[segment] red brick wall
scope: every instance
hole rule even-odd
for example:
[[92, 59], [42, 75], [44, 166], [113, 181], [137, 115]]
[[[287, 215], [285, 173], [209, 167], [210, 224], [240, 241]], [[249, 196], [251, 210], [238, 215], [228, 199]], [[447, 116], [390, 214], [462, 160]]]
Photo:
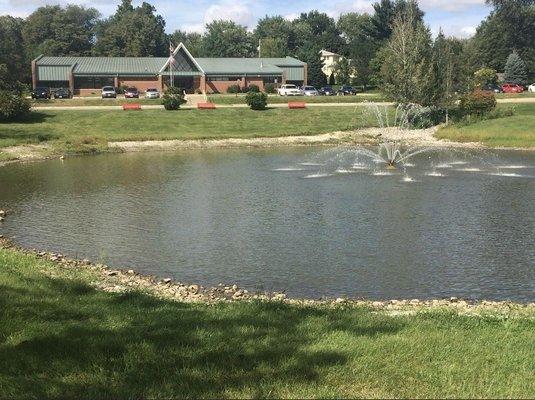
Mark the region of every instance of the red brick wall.
[[119, 77], [119, 86], [132, 86], [137, 88], [140, 92], [144, 92], [149, 88], [160, 88], [158, 77], [150, 78], [141, 78], [143, 77], [138, 78], [134, 77], [130, 78], [123, 77]]
[[[206, 85], [207, 87], [207, 93], [227, 93], [228, 87], [234, 85], [239, 84], [242, 89], [247, 86], [254, 84], [258, 86], [260, 90], [264, 90], [263, 78], [259, 77], [247, 77], [245, 80], [243, 79], [239, 81], [234, 80], [230, 81], [211, 81], [207, 79]], [[194, 83], [197, 84], [197, 82]]]

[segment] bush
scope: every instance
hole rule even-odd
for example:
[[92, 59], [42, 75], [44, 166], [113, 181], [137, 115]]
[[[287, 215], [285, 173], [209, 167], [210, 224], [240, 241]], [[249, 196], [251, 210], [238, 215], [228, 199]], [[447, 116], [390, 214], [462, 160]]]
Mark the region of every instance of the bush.
[[258, 85], [252, 84], [245, 89], [247, 89], [246, 92], [248, 93], [252, 92], [253, 93], [259, 93], [260, 91], [260, 89]]
[[235, 85], [230, 85], [227, 89], [227, 93], [232, 94], [236, 94], [241, 93], [241, 89], [239, 85], [237, 84], [233, 84]]
[[121, 85], [120, 87], [116, 88], [116, 93], [119, 94], [124, 94], [126, 90], [129, 87], [125, 85]]
[[496, 100], [495, 95], [493, 92], [477, 90], [471, 93], [465, 94], [460, 98], [459, 109], [461, 116], [472, 115], [476, 115], [480, 116], [486, 114], [492, 110], [496, 107]]
[[246, 96], [246, 102], [250, 107], [253, 110], [265, 110], [267, 105], [267, 96], [265, 93], [259, 92], [249, 92]]
[[0, 122], [17, 121], [23, 120], [29, 115], [31, 106], [30, 102], [26, 99], [19, 95], [13, 93], [9, 91], [0, 91]]
[[266, 85], [265, 83], [264, 89], [265, 93], [271, 94], [275, 94], [277, 90], [277, 88], [275, 84], [273, 83], [267, 83]]
[[411, 107], [407, 115], [408, 117], [408, 121], [413, 128], [420, 129], [425, 129], [434, 126], [438, 125], [446, 120], [446, 110], [444, 109], [433, 106], [428, 107]]
[[183, 104], [187, 101], [184, 99], [183, 90], [176, 87], [169, 87], [165, 92], [162, 98], [162, 103], [166, 110], [178, 110], [182, 104]]
[[496, 70], [489, 68], [481, 68], [474, 73], [474, 84], [475, 86], [480, 88], [485, 85], [490, 84], [496, 84], [497, 82], [497, 75]]

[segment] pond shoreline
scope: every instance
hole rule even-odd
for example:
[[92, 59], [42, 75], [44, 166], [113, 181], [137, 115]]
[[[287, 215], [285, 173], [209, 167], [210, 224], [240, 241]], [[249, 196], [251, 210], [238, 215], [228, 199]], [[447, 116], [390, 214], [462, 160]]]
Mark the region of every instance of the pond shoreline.
[[0, 162], [0, 167], [14, 163], [62, 159], [69, 157], [107, 153], [120, 153], [150, 151], [170, 151], [200, 149], [255, 148], [293, 146], [315, 146], [323, 145], [327, 146], [346, 145], [376, 145], [383, 141], [397, 141], [409, 146], [421, 146], [475, 149], [525, 151], [529, 152], [535, 151], [535, 147], [490, 147], [478, 142], [457, 142], [444, 139], [439, 139], [434, 136], [440, 126], [427, 129], [413, 130], [409, 133], [400, 131], [395, 128], [365, 128], [354, 131], [339, 131], [314, 135], [306, 135], [246, 138], [204, 139], [182, 139], [135, 141], [124, 141], [108, 142], [107, 150], [88, 153], [75, 153], [65, 154], [55, 153], [53, 147], [46, 144], [31, 144], [0, 148], [0, 153], [8, 154], [14, 158]]
[[526, 318], [535, 319], [535, 302], [522, 303], [507, 301], [473, 301], [452, 297], [448, 299], [408, 299], [374, 300], [359, 298], [324, 298], [312, 299], [287, 297], [284, 292], [251, 292], [234, 284], [230, 285], [220, 284], [214, 287], [207, 287], [197, 284], [180, 282], [169, 278], [159, 279], [154, 276], [141, 274], [132, 269], [126, 270], [92, 262], [86, 259], [80, 260], [67, 257], [61, 254], [24, 248], [15, 244], [12, 240], [0, 235], [0, 249], [15, 252], [21, 255], [27, 255], [54, 265], [54, 268], [44, 268], [40, 271], [51, 278], [76, 279], [82, 271], [91, 275], [89, 284], [96, 289], [107, 292], [120, 293], [131, 291], [141, 291], [157, 298], [174, 301], [213, 304], [221, 302], [254, 301], [281, 302], [298, 306], [349, 307], [365, 307], [378, 312], [384, 312], [391, 315], [411, 315], [418, 312], [441, 311], [450, 311], [459, 315], [478, 316], [492, 316], [502, 318]]

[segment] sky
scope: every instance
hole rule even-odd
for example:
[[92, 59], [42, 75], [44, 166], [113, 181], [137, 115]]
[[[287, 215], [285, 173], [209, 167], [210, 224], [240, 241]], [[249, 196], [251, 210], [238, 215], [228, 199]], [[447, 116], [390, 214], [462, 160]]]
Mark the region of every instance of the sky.
[[[336, 18], [342, 13], [351, 12], [373, 12], [372, 4], [377, 0], [193, 0], [148, 0], [166, 20], [166, 30], [170, 33], [177, 29], [188, 31], [202, 32], [205, 24], [217, 19], [229, 19], [246, 26], [252, 30], [258, 20], [266, 15], [281, 15], [288, 19], [292, 19], [298, 17], [300, 13], [316, 9]], [[485, 0], [419, 0], [420, 6], [425, 12], [425, 20], [435, 35], [441, 27], [447, 36], [468, 37], [475, 33], [475, 29], [479, 24], [490, 12], [490, 8], [485, 5]], [[105, 17], [114, 13], [119, 1], [109, 0], [0, 0], [0, 15], [8, 14], [14, 16], [25, 17], [38, 7], [49, 4], [78, 4], [97, 8]], [[142, 1], [134, 0], [134, 5], [139, 5]]]

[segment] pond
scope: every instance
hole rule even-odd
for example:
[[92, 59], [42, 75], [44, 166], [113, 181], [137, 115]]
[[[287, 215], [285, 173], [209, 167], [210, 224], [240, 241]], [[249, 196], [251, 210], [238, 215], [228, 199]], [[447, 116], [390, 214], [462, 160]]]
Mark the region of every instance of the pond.
[[460, 152], [445, 150], [418, 154], [400, 171], [360, 162], [352, 148], [302, 148], [198, 150], [104, 155], [10, 165], [0, 168], [0, 207], [11, 211], [0, 227], [0, 232], [24, 246], [61, 253], [161, 277], [205, 285], [236, 284], [250, 290], [286, 291], [290, 296], [311, 298], [347, 296], [372, 299], [461, 297], [471, 299], [535, 301], [535, 152], [483, 151]]

